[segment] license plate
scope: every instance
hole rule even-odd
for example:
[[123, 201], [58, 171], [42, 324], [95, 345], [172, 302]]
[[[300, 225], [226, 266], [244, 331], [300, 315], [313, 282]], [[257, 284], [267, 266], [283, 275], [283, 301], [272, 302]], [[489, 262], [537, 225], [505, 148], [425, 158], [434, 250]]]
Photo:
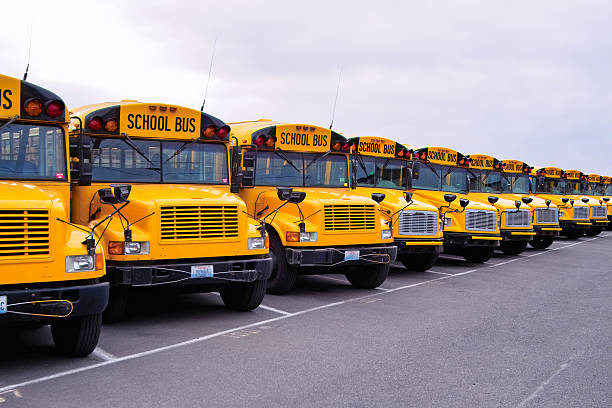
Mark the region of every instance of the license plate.
[[360, 251], [359, 250], [356, 250], [352, 251], [345, 251], [345, 255], [344, 260], [346, 261], [355, 260], [359, 260], [360, 255]]
[[191, 266], [191, 278], [209, 278], [213, 277], [214, 273], [213, 271], [214, 271], [213, 265], [194, 265], [196, 266]]
[[7, 296], [0, 296], [0, 314], [4, 314], [7, 313]]

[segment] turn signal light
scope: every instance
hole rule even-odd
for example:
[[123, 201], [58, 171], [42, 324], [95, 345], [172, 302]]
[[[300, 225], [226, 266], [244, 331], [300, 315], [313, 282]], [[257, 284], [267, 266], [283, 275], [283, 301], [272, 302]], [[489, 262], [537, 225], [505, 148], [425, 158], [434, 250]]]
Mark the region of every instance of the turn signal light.
[[104, 258], [101, 254], [97, 254], [96, 256], [95, 254], [95, 268], [96, 270], [100, 270], [104, 269]]
[[341, 147], [342, 147], [342, 143], [339, 141], [335, 143], [332, 148], [333, 148], [334, 151], [340, 151]]
[[25, 111], [29, 116], [33, 116], [34, 117], [39, 116], [42, 112], [42, 103], [37, 99], [31, 99], [26, 102], [25, 107]]
[[54, 118], [55, 118], [61, 115], [64, 110], [64, 105], [61, 101], [55, 100], [47, 103], [45, 110], [45, 112], [49, 117]]
[[116, 131], [118, 128], [118, 122], [117, 120], [113, 118], [106, 121], [104, 127], [106, 131], [111, 133]]
[[124, 253], [124, 242], [122, 241], [110, 241], [108, 245], [108, 249], [110, 254], [117, 255], [123, 255]]
[[397, 157], [403, 157], [405, 152], [405, 150], [404, 149], [400, 149], [397, 155], [399, 156]]
[[270, 137], [266, 139], [265, 144], [268, 147], [273, 147], [276, 141], [276, 138], [274, 137]]
[[98, 117], [95, 117], [91, 119], [88, 124], [88, 128], [92, 131], [96, 132], [102, 129], [102, 119]]
[[423, 153], [421, 153], [420, 158], [421, 160], [425, 160], [426, 155], [423, 151]]
[[215, 133], [215, 127], [213, 126], [208, 126], [204, 131], [204, 137], [209, 138], [210, 138], [214, 137]]
[[300, 240], [300, 233], [298, 232], [287, 232], [286, 235], [286, 241], [289, 242], [299, 242]]

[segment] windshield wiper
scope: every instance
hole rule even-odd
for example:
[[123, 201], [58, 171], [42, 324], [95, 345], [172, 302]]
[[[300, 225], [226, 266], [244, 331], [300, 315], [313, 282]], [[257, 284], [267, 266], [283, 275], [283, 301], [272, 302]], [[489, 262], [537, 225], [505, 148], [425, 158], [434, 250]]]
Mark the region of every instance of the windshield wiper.
[[199, 137], [189, 141], [182, 144], [169, 158], [164, 161], [164, 164], [169, 161], [173, 158], [179, 154], [186, 148], [189, 146], [190, 146], [197, 142], [200, 138]]
[[286, 161], [290, 165], [297, 171], [300, 173], [302, 172], [295, 166], [295, 165], [284, 153], [279, 147], [278, 149], [273, 151], [274, 153], [282, 159]]
[[[135, 143], [127, 134], [123, 133], [122, 136], [124, 136], [123, 141], [125, 143], [129, 146], [148, 162], [152, 165], [155, 166], [155, 163], [149, 159], [146, 155]], [[150, 167], [149, 169], [155, 170], [156, 171], [161, 172], [161, 170], [159, 167]]]
[[317, 156], [306, 166], [305, 170], [306, 170], [313, 164], [318, 160], [323, 158], [327, 156], [327, 155], [331, 153], [331, 151], [329, 151], [321, 155]]
[[15, 115], [14, 117], [9, 120], [9, 121], [5, 123], [0, 126], [0, 131], [17, 120], [18, 118], [19, 120], [19, 115]]
[[[437, 177], [440, 177], [440, 175], [436, 170], [430, 163], [426, 162], [424, 162], [425, 165], [434, 172]], [[450, 169], [449, 170], [450, 172]]]

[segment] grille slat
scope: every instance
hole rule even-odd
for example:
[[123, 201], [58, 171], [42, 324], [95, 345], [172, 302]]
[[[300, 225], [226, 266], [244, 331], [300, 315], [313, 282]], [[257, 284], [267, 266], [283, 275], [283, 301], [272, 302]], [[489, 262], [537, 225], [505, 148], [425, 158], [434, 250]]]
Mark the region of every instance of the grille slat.
[[497, 213], [493, 211], [481, 210], [466, 210], [466, 230], [485, 231], [495, 231], [497, 226]]
[[6, 210], [0, 209], [0, 258], [7, 257], [20, 257], [50, 255], [50, 232], [49, 215], [48, 210], [32, 209], [16, 209]]
[[325, 231], [352, 231], [375, 230], [376, 226], [376, 221], [375, 206], [371, 205], [324, 205], [324, 211]]
[[592, 217], [597, 218], [606, 218], [607, 216], [607, 210], [606, 206], [596, 206], [592, 207]]
[[558, 210], [554, 208], [536, 208], [536, 222], [539, 224], [555, 224], [558, 222], [557, 218]]
[[589, 217], [589, 208], [585, 206], [578, 207], [574, 206], [576, 207], [573, 207], [573, 218], [576, 219], [588, 219]]
[[161, 240], [210, 239], [225, 239], [238, 237], [238, 210], [237, 206], [167, 206], [161, 208]]
[[511, 227], [528, 227], [531, 225], [530, 216], [530, 211], [525, 209], [519, 210], [513, 210], [505, 213], [506, 222], [506, 226]]
[[437, 233], [438, 223], [438, 213], [431, 211], [422, 211], [404, 210], [399, 213], [398, 221], [399, 221], [398, 227], [400, 235], [434, 235]]

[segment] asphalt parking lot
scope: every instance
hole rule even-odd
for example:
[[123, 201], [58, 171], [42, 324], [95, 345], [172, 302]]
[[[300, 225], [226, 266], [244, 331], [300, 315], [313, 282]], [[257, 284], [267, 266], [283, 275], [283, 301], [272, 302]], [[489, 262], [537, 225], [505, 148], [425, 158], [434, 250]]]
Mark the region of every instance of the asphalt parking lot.
[[556, 241], [549, 250], [528, 250], [516, 258], [498, 254], [485, 264], [467, 264], [462, 258], [445, 257], [428, 273], [412, 273], [397, 265], [381, 289], [369, 291], [352, 288], [341, 275], [301, 277], [296, 290], [287, 296], [266, 296], [263, 306], [253, 312], [241, 313], [226, 310], [217, 294], [170, 296], [161, 292], [140, 294], [132, 301], [129, 321], [104, 327], [97, 351], [86, 359], [67, 359], [54, 355], [48, 328], [20, 334], [3, 333], [0, 342], [0, 407], [65, 407], [310, 406], [597, 407], [612, 406], [612, 271], [611, 234], [605, 231], [600, 237]]

